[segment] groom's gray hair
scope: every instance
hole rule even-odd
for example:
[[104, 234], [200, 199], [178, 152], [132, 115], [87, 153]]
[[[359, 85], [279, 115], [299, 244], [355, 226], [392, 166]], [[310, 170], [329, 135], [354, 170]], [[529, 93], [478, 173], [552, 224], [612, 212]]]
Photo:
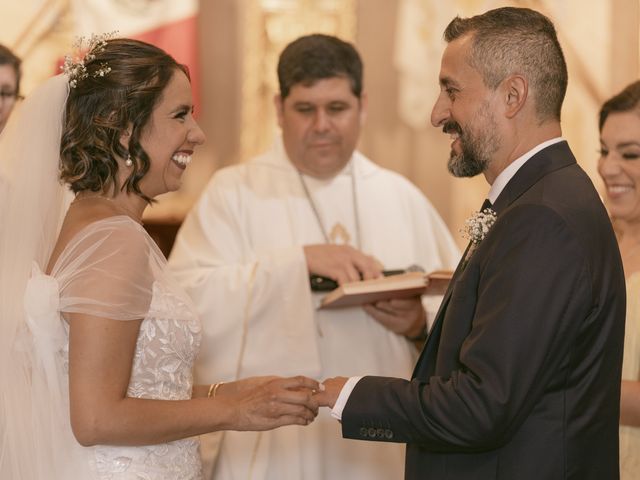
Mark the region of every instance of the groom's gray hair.
[[514, 74], [522, 75], [527, 79], [534, 98], [537, 117], [541, 122], [551, 119], [560, 120], [561, 109], [567, 88], [568, 78], [566, 63], [553, 23], [543, 14], [527, 8], [504, 7], [492, 10], [480, 15], [467, 18], [455, 17], [444, 31], [444, 38], [448, 43], [466, 35], [472, 35], [472, 45], [468, 61], [471, 66], [480, 73], [486, 86], [494, 90], [508, 76]]

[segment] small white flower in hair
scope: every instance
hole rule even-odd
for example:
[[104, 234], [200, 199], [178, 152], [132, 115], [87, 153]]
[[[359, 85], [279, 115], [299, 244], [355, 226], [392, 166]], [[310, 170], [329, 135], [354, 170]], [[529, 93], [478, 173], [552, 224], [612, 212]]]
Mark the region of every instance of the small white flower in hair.
[[[108, 40], [116, 36], [117, 31], [97, 35], [93, 33], [88, 40], [83, 37], [77, 37], [72, 47], [81, 53], [75, 56], [65, 54], [64, 63], [60, 68], [67, 76], [69, 80], [69, 87], [76, 88], [79, 82], [87, 78], [89, 74], [86, 67], [86, 63], [94, 59], [96, 55], [104, 50]], [[91, 75], [93, 77], [103, 77], [112, 70], [104, 61]]]

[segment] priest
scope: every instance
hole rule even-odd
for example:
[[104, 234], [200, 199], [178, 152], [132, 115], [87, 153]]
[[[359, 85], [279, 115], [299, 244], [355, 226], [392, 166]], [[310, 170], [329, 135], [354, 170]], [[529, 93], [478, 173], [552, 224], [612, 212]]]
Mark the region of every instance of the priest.
[[[366, 114], [367, 99], [362, 87], [362, 62], [354, 46], [335, 37], [315, 34], [299, 38], [284, 48], [278, 62], [279, 93], [274, 100], [282, 133], [270, 150], [246, 163], [222, 169], [216, 173], [179, 232], [169, 264], [197, 305], [203, 321], [203, 341], [195, 376], [202, 380], [219, 382], [247, 376], [268, 374], [289, 375], [302, 374], [317, 378], [370, 373], [408, 378], [418, 354], [413, 341], [425, 337], [428, 315], [438, 308], [419, 296], [381, 301], [370, 305], [337, 309], [317, 309], [323, 294], [312, 289], [310, 275], [338, 283], [380, 277], [384, 270], [404, 269], [416, 265], [427, 271], [452, 268], [459, 259], [459, 251], [438, 214], [418, 189], [400, 175], [381, 168], [355, 149]], [[404, 447], [340, 440], [340, 427], [325, 410], [309, 427], [289, 427], [270, 432], [227, 432], [222, 439], [214, 474], [216, 479], [253, 478], [274, 480], [325, 479], [378, 480], [402, 477], [404, 461]], [[211, 457], [211, 442], [203, 439], [203, 456]]]

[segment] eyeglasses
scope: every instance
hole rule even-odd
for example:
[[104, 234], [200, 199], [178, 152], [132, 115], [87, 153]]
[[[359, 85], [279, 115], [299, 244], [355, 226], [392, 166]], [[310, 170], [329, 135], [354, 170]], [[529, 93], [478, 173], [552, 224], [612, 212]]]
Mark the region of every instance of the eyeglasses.
[[9, 91], [0, 91], [0, 100], [3, 102], [13, 102], [17, 100], [20, 100], [24, 98], [23, 96], [14, 91], [13, 92]]

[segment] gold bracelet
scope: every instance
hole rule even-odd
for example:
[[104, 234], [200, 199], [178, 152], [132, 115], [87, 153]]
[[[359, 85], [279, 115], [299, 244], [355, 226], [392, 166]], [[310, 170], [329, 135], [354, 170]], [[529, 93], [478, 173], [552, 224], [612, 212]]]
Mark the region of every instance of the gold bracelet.
[[211, 384], [210, 386], [207, 395], [208, 398], [214, 398], [216, 397], [217, 391], [220, 386], [226, 382], [217, 382], [219, 383]]
[[212, 394], [212, 398], [215, 398], [216, 396], [217, 391], [220, 386], [226, 382], [219, 382], [214, 386]]

